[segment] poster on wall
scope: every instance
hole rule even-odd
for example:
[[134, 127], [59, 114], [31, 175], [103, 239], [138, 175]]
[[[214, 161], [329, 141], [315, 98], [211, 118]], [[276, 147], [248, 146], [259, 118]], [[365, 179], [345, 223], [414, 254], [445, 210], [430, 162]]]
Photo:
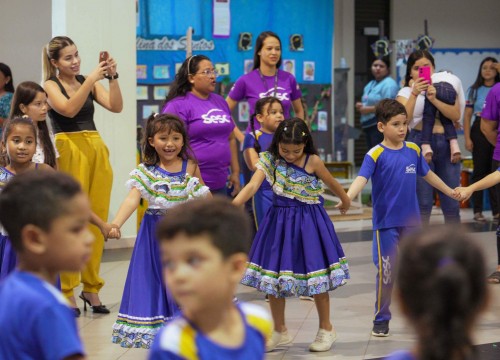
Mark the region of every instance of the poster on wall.
[[253, 59], [248, 59], [244, 60], [244, 74], [247, 74], [253, 70], [253, 67], [254, 63]]
[[170, 90], [170, 86], [155, 86], [153, 96], [154, 100], [165, 100], [166, 97]]
[[147, 65], [137, 65], [136, 70], [136, 78], [139, 79], [147, 79]]
[[291, 59], [284, 59], [283, 61], [284, 71], [286, 71], [290, 73], [295, 76], [295, 60]]
[[328, 123], [327, 121], [328, 117], [328, 113], [325, 111], [318, 111], [317, 115], [318, 117], [318, 131], [328, 131]]
[[230, 33], [230, 0], [213, 0], [213, 37], [229, 37]]
[[303, 80], [306, 81], [314, 81], [315, 75], [315, 62], [313, 61], [304, 61], [303, 64]]
[[242, 101], [238, 103], [239, 122], [249, 122], [249, 116], [250, 118], [249, 109], [249, 105], [247, 101]]
[[215, 65], [215, 69], [218, 73], [218, 76], [226, 76], [230, 75], [230, 68], [229, 63], [216, 63]]
[[149, 118], [150, 115], [154, 113], [158, 113], [159, 111], [159, 105], [143, 105], [142, 118], [145, 119]]
[[154, 65], [153, 70], [153, 78], [156, 79], [169, 79], [170, 77], [169, 70], [169, 66], [167, 65]]
[[146, 86], [137, 86], [136, 89], [136, 99], [139, 100], [148, 100], [148, 87]]

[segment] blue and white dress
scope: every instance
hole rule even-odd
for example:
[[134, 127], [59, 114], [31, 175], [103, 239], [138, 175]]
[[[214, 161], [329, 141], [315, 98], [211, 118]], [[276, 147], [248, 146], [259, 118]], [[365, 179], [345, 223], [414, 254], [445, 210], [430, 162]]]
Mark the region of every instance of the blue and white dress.
[[138, 189], [149, 205], [140, 226], [130, 263], [118, 317], [113, 327], [112, 342], [127, 348], [150, 348], [154, 337], [167, 321], [171, 319], [178, 310], [173, 298], [166, 288], [163, 277], [159, 245], [156, 236], [156, 224], [172, 207], [192, 199], [206, 196], [209, 192], [208, 187], [201, 185], [198, 178], [193, 177], [186, 173], [187, 161], [184, 160], [181, 171], [176, 173], [170, 173], [155, 165], [149, 166], [142, 164], [130, 173], [131, 177], [126, 184], [129, 189], [134, 188]]
[[256, 167], [265, 173], [267, 181], [273, 186], [273, 204], [267, 213], [255, 236], [249, 256], [249, 260], [242, 284], [250, 286], [268, 294], [279, 297], [299, 296], [303, 295], [310, 296], [330, 291], [344, 284], [349, 277], [348, 264], [332, 223], [323, 206], [323, 200], [320, 196], [324, 191], [322, 182], [313, 174], [308, 173], [304, 170], [309, 158], [308, 154], [303, 168], [299, 167], [280, 159], [275, 160], [269, 152], [263, 152]]

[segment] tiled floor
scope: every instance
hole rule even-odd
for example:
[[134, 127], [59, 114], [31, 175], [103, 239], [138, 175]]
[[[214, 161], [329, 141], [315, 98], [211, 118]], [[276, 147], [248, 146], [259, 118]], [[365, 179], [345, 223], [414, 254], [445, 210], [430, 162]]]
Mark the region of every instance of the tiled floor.
[[[371, 334], [374, 292], [375, 269], [371, 259], [371, 220], [359, 220], [334, 223], [349, 261], [351, 278], [347, 285], [331, 293], [332, 320], [339, 336], [331, 351], [323, 353], [310, 353], [306, 349], [315, 336], [318, 325], [314, 302], [295, 299], [287, 300], [286, 314], [289, 331], [294, 338], [293, 344], [274, 351], [268, 354], [267, 359], [312, 359], [319, 358], [342, 359], [370, 359], [382, 357], [397, 349], [411, 348], [414, 340], [412, 330], [400, 315], [397, 306], [393, 306], [393, 319], [390, 324], [391, 334], [388, 338], [374, 338]], [[108, 250], [105, 254], [101, 272], [107, 283], [101, 292], [101, 298], [112, 311], [110, 315], [93, 315], [90, 311], [77, 320], [89, 359], [131, 359], [138, 360], [147, 358], [147, 351], [139, 349], [124, 349], [110, 342], [112, 325], [115, 321], [128, 267], [129, 249], [125, 250]], [[500, 342], [500, 286], [491, 285], [491, 304], [487, 312], [482, 316], [475, 333], [475, 343], [484, 345], [486, 351], [500, 351], [500, 344], [491, 344]], [[473, 214], [467, 209], [462, 209], [462, 220], [466, 229], [472, 232], [471, 237], [485, 249], [488, 269], [494, 269], [496, 257], [494, 226], [490, 223], [483, 225], [470, 223]], [[262, 294], [248, 287], [240, 286], [237, 295], [240, 300], [254, 302], [266, 307]], [[441, 223], [442, 215], [437, 214], [432, 217], [432, 223]], [[500, 355], [494, 354], [490, 359], [499, 359]]]

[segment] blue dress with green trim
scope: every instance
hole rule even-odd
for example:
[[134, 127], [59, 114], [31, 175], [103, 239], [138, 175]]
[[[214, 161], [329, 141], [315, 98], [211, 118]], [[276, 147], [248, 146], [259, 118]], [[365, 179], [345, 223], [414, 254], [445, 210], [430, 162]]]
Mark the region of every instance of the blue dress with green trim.
[[112, 342], [127, 348], [150, 348], [155, 336], [165, 323], [177, 313], [178, 309], [171, 294], [165, 286], [163, 276], [159, 245], [156, 236], [156, 226], [158, 222], [164, 215], [168, 216], [168, 209], [192, 199], [206, 196], [209, 192], [208, 187], [201, 185], [198, 178], [190, 176], [186, 171], [187, 161], [184, 159], [181, 172], [171, 173], [155, 165], [151, 166], [141, 164], [130, 173], [131, 177], [126, 184], [129, 189], [136, 188], [141, 192], [141, 197], [148, 201], [148, 206], [140, 226], [130, 263], [117, 320], [113, 326]]
[[303, 295], [310, 296], [333, 290], [344, 284], [349, 277], [348, 263], [332, 223], [323, 206], [323, 183], [313, 174], [307, 173], [305, 169], [309, 156], [307, 155], [304, 167], [299, 167], [280, 159], [275, 160], [269, 152], [263, 152], [256, 167], [265, 173], [267, 181], [273, 186], [273, 205], [267, 213], [255, 236], [249, 256], [249, 260], [242, 284], [253, 287], [262, 292], [279, 297], [299, 296]]

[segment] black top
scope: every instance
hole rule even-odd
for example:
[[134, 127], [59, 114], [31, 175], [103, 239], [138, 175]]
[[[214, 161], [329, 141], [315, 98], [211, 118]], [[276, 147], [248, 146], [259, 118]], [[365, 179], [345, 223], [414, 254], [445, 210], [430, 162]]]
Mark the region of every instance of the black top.
[[[94, 103], [93, 105], [94, 98], [91, 91], [79, 112], [72, 118], [66, 117], [52, 109], [48, 111], [51, 119], [54, 133], [67, 132], [77, 132], [86, 130], [91, 131], [95, 131], [96, 129], [93, 117], [94, 113]], [[51, 77], [49, 80], [56, 82], [61, 90], [62, 94], [69, 99], [69, 97], [65, 89], [57, 77]], [[77, 81], [81, 84], [85, 81], [85, 77], [81, 75], [76, 76]]]

